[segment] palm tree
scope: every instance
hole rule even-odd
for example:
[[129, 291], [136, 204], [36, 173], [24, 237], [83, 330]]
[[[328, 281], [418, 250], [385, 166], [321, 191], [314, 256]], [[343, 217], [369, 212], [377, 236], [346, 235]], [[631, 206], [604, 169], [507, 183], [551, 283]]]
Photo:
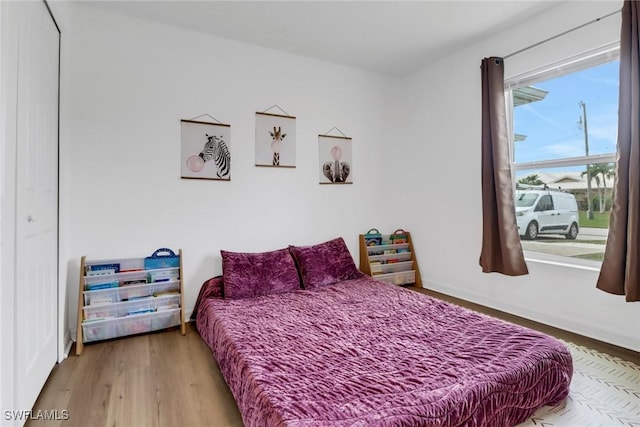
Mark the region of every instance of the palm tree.
[[[606, 207], [605, 198], [607, 186], [606, 185], [606, 179], [615, 176], [614, 166], [616, 166], [612, 163], [599, 163], [601, 164], [588, 165], [587, 167], [591, 177], [596, 183], [598, 189], [599, 199], [599, 212], [604, 213]], [[602, 177], [603, 188], [600, 188], [600, 174]], [[586, 169], [580, 175], [584, 177], [587, 173]]]
[[581, 176], [583, 177], [588, 174], [594, 182], [595, 180], [598, 191], [599, 203], [599, 209], [600, 213], [604, 213], [604, 207], [603, 198], [604, 200], [603, 190], [600, 186], [600, 177], [599, 179], [600, 170], [598, 169], [598, 165], [587, 165], [587, 170], [581, 172]]
[[[603, 178], [603, 187], [604, 187], [603, 191], [606, 196], [606, 190], [607, 188], [606, 183], [606, 179], [609, 178], [613, 178], [615, 175], [615, 164], [613, 163], [603, 163], [596, 165], [599, 167], [599, 171]], [[601, 207], [601, 211], [599, 212], [603, 213], [604, 211], [604, 207]]]

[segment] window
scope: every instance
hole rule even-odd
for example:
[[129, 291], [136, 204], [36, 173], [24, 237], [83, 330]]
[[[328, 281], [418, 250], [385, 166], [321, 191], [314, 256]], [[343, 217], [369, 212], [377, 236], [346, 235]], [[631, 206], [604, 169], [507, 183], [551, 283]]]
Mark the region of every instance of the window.
[[553, 200], [551, 196], [552, 195], [546, 194], [548, 195], [542, 195], [538, 204], [535, 210], [538, 211], [545, 211], [552, 210], [554, 209]]
[[615, 44], [603, 47], [575, 58], [505, 81], [508, 110], [511, 116], [511, 141], [515, 189], [516, 217], [525, 255], [529, 258], [553, 259], [571, 264], [602, 261], [607, 236], [615, 167], [618, 114], [619, 46]]
[[518, 207], [522, 207], [527, 208], [532, 207], [535, 202], [537, 201], [538, 197], [536, 194], [530, 193], [522, 193], [518, 195], [517, 196], [515, 200], [515, 206]]

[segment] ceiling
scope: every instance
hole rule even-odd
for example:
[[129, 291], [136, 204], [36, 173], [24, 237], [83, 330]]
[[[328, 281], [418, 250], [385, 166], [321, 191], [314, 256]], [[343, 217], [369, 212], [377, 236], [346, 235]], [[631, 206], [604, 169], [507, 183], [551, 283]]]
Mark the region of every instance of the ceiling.
[[146, 19], [321, 60], [395, 76], [403, 76], [418, 70], [452, 52], [555, 6], [562, 1], [539, 0], [535, 1], [522, 0], [498, 1], [471, 0], [425, 1], [319, 1], [249, 1], [245, 0], [225, 1], [150, 0], [124, 1], [113, 0], [85, 1], [86, 4], [116, 13]]

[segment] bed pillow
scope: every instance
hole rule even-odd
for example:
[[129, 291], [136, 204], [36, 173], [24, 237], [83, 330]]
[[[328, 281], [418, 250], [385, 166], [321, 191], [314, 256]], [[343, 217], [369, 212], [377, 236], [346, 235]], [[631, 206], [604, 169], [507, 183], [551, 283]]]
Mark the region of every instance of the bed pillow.
[[300, 289], [300, 283], [295, 263], [287, 248], [273, 251], [260, 253], [240, 253], [221, 250], [224, 285], [224, 294], [225, 298], [235, 299], [252, 297], [277, 293], [282, 293]]
[[320, 244], [309, 246], [288, 246], [297, 264], [301, 277], [303, 285], [305, 289], [312, 289], [359, 277], [361, 274], [357, 268], [349, 251], [343, 239], [340, 237]]

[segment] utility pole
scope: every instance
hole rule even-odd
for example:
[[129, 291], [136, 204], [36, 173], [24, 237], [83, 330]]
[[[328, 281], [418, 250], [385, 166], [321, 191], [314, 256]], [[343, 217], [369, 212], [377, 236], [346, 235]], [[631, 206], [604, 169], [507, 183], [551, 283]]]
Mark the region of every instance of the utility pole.
[[[593, 214], [591, 192], [591, 173], [590, 166], [592, 165], [587, 165], [587, 169], [586, 173], [587, 179], [587, 215], [586, 215], [588, 219], [593, 219]], [[585, 156], [589, 156], [588, 133], [587, 119], [586, 104], [582, 101], [580, 101], [579, 104], [582, 108], [583, 115], [580, 120], [580, 124], [583, 124], [585, 147]]]

